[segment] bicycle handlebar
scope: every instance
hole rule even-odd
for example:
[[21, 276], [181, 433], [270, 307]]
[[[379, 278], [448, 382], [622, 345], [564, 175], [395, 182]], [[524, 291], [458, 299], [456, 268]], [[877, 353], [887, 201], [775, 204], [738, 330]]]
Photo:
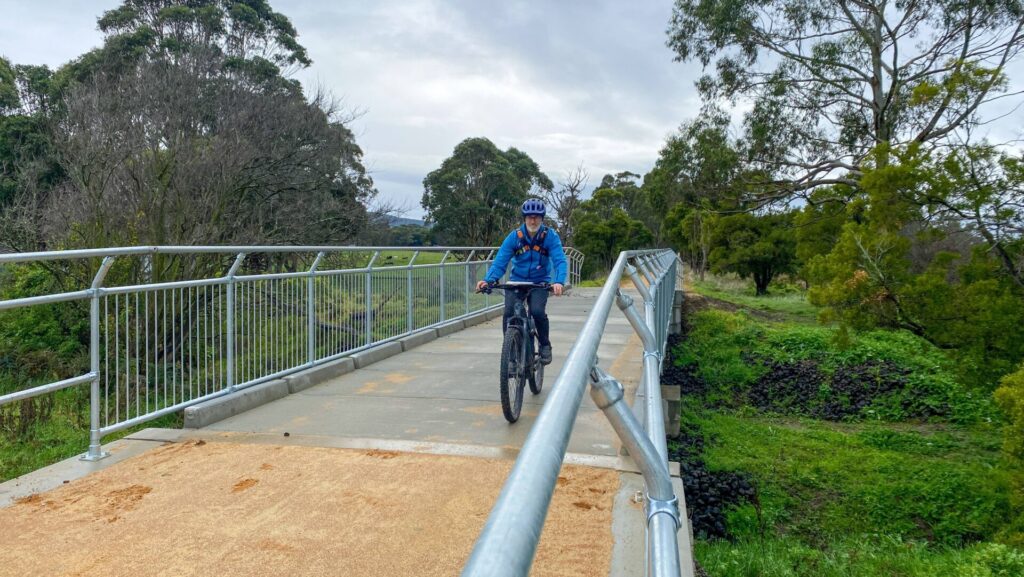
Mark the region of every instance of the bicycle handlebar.
[[520, 283], [512, 282], [514, 283], [500, 283], [488, 284], [485, 288], [476, 290], [476, 293], [490, 294], [493, 289], [509, 290], [522, 289], [536, 290], [543, 289], [549, 291], [553, 291], [553, 285], [546, 283], [528, 283], [524, 282]]

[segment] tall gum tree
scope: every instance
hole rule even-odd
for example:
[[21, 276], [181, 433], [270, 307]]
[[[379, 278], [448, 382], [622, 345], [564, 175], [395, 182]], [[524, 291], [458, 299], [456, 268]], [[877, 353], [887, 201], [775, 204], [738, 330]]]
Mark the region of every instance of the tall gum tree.
[[744, 118], [744, 143], [753, 174], [769, 174], [761, 200], [785, 199], [828, 183], [858, 186], [862, 160], [878, 145], [885, 144], [894, 149], [912, 142], [934, 147], [948, 143], [958, 131], [989, 121], [987, 105], [999, 99], [1019, 97], [1007, 90], [1006, 69], [1024, 47], [1024, 11], [1021, 0], [773, 0], [676, 0], [668, 31], [668, 43], [680, 61], [698, 61], [709, 71], [697, 82], [700, 93], [709, 101], [749, 99], [754, 105]]

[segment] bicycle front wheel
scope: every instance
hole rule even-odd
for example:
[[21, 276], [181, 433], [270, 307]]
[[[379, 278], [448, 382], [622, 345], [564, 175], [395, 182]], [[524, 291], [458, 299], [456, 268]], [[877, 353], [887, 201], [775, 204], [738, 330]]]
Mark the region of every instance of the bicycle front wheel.
[[518, 420], [522, 405], [525, 382], [525, 353], [521, 331], [514, 327], [509, 327], [506, 332], [502, 348], [500, 372], [500, 393], [503, 413], [508, 422], [513, 423]]
[[530, 376], [529, 381], [530, 390], [535, 395], [539, 394], [542, 391], [544, 375], [544, 366], [540, 359], [539, 355], [535, 355], [533, 361], [533, 371]]

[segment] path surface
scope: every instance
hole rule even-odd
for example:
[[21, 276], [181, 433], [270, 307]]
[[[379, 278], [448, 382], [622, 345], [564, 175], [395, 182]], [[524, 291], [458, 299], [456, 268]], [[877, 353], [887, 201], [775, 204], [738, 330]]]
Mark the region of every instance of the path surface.
[[[502, 416], [498, 388], [498, 369], [502, 337], [499, 319], [468, 328], [286, 398], [206, 427], [211, 431], [238, 432], [342, 438], [354, 438], [458, 444], [519, 450], [527, 435], [594, 303], [594, 291], [549, 300], [549, 317], [552, 327], [553, 363], [546, 368], [546, 385], [538, 397], [526, 390], [522, 415], [516, 424], [509, 425]], [[634, 387], [640, 375], [642, 352], [641, 343], [623, 315], [613, 309], [598, 351], [602, 366], [608, 368], [628, 385]], [[616, 457], [620, 445], [610, 425], [589, 397], [585, 395], [570, 442], [569, 452], [584, 455]]]

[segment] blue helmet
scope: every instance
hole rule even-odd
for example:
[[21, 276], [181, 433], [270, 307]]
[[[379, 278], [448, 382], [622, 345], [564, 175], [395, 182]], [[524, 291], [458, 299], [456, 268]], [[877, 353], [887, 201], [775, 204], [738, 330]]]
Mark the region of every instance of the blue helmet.
[[521, 208], [521, 212], [523, 217], [530, 215], [538, 215], [542, 217], [546, 216], [546, 207], [542, 200], [530, 198], [524, 202]]

